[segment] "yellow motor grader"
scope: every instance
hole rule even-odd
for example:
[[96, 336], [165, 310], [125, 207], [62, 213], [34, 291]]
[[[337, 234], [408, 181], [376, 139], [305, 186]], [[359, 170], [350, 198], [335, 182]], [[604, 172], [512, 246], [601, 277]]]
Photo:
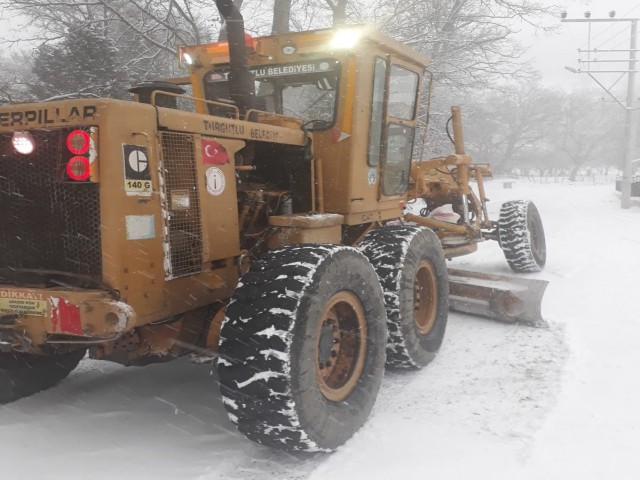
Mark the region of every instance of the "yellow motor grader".
[[[375, 401], [385, 367], [422, 368], [434, 358], [443, 340], [449, 307], [512, 321], [537, 321], [544, 284], [516, 283], [512, 279], [447, 271], [445, 259], [473, 252], [481, 240], [498, 239], [514, 271], [538, 271], [545, 263], [544, 231], [534, 204], [524, 201], [505, 203], [497, 223], [488, 219], [483, 188], [487, 167], [473, 165], [464, 151], [459, 110], [453, 109], [454, 155], [412, 163], [418, 109], [428, 58], [368, 27], [357, 26], [256, 38], [245, 37], [242, 17], [230, 0], [217, 0], [218, 7], [227, 24], [228, 42], [180, 47], [180, 60], [189, 71], [189, 77], [142, 83], [132, 89], [136, 100], [81, 99], [0, 106], [0, 210], [4, 223], [0, 233], [0, 403], [7, 403], [57, 384], [86, 356], [132, 365], [166, 361], [187, 354], [216, 357], [220, 389], [229, 418], [248, 439], [287, 450], [329, 451], [341, 445], [366, 421]], [[408, 202], [423, 201], [420, 214], [404, 214]], [[471, 179], [477, 181], [478, 197], [469, 187]]]

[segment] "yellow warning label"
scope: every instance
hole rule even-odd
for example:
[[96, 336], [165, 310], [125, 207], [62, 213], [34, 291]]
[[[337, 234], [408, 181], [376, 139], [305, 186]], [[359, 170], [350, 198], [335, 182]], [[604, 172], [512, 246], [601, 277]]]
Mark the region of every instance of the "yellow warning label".
[[16, 314], [36, 316], [46, 316], [48, 302], [44, 300], [34, 300], [10, 298], [0, 298], [0, 314], [4, 315], [11, 314]]

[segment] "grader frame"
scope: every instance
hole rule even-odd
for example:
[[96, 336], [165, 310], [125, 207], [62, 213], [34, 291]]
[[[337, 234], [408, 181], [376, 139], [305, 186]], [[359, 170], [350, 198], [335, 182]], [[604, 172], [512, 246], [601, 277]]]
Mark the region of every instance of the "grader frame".
[[[216, 356], [223, 403], [241, 432], [253, 440], [291, 450], [330, 451], [345, 442], [367, 419], [377, 395], [384, 366], [422, 368], [434, 358], [444, 338], [448, 307], [507, 320], [536, 323], [543, 286], [535, 285], [540, 296], [525, 295], [531, 284], [447, 276], [445, 259], [474, 252], [481, 240], [498, 239], [511, 266], [518, 271], [535, 271], [543, 267], [546, 254], [542, 226], [536, 208], [528, 202], [510, 202], [497, 223], [488, 219], [483, 183], [490, 169], [473, 164], [464, 149], [460, 110], [452, 109], [455, 154], [423, 162], [412, 160], [419, 100], [428, 58], [366, 26], [247, 39], [240, 14], [230, 0], [217, 0], [218, 8], [227, 22], [228, 42], [180, 47], [180, 60], [189, 68], [189, 77], [142, 83], [132, 89], [136, 101], [81, 99], [0, 106], [0, 215], [8, 221], [0, 234], [0, 403], [10, 402], [50, 387], [66, 376], [88, 352], [91, 357], [134, 366], [165, 361], [191, 353], [205, 359]], [[446, 204], [462, 218], [454, 223], [440, 221], [429, 214]], [[408, 200], [424, 200], [425, 214], [404, 214]], [[478, 182], [479, 196], [470, 189], [471, 178]]]

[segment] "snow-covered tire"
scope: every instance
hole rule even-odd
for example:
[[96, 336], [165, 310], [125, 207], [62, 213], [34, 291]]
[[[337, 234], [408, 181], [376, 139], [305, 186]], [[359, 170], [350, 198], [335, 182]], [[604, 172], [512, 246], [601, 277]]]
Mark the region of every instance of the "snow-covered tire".
[[0, 404], [6, 404], [54, 386], [63, 379], [75, 368], [86, 353], [86, 348], [62, 354], [42, 355], [35, 355], [16, 352], [0, 353]]
[[270, 252], [243, 276], [227, 308], [221, 331], [218, 366], [222, 400], [231, 420], [244, 435], [255, 442], [290, 451], [331, 451], [347, 441], [364, 423], [370, 414], [379, 390], [385, 363], [386, 327], [382, 293], [375, 272], [365, 257], [353, 248], [329, 245], [301, 245]]
[[376, 229], [366, 235], [359, 248], [372, 264], [380, 280], [384, 295], [387, 318], [388, 335], [387, 346], [387, 366], [403, 368], [420, 368], [426, 366], [436, 355], [442, 343], [447, 324], [448, 312], [448, 279], [446, 263], [439, 239], [431, 230], [412, 226], [387, 226]]
[[546, 241], [542, 221], [539, 213], [533, 202], [525, 200], [518, 200], [504, 203], [501, 208], [498, 222], [499, 242], [508, 263], [512, 270], [516, 272], [537, 272], [542, 270], [546, 262]]

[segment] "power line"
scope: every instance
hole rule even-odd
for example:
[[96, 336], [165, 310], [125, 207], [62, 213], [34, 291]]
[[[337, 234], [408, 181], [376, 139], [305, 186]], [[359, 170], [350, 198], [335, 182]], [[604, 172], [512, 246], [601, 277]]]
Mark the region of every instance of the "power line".
[[[609, 18], [590, 18], [590, 14], [585, 13], [585, 19], [567, 19], [564, 11], [562, 15], [562, 22], [582, 23], [588, 23], [588, 49], [579, 51], [579, 55], [587, 53], [587, 60], [578, 59], [579, 65], [586, 64], [587, 68], [585, 71], [569, 67], [564, 68], [574, 73], [585, 73], [603, 89], [615, 101], [625, 109], [625, 140], [621, 203], [623, 210], [631, 207], [631, 191], [632, 167], [637, 131], [637, 108], [635, 108], [635, 81], [638, 70], [638, 50], [637, 43], [639, 18], [615, 18], [615, 11], [609, 13]], [[609, 48], [600, 50], [591, 48], [591, 24], [611, 22], [615, 25], [619, 22], [629, 22], [630, 28], [630, 40], [628, 49]], [[624, 104], [612, 92], [612, 88], [622, 79], [626, 73], [628, 82], [626, 100]], [[595, 75], [617, 73], [621, 75], [612, 86], [606, 87]], [[592, 70], [591, 66], [596, 63], [614, 65], [606, 70]], [[628, 53], [628, 59], [607, 58], [606, 54]], [[617, 37], [628, 29], [623, 29], [599, 45], [604, 45]], [[591, 54], [602, 53], [606, 58], [591, 58]], [[615, 68], [615, 64], [628, 61], [628, 66]], [[630, 11], [634, 10], [639, 7], [635, 7]]]

